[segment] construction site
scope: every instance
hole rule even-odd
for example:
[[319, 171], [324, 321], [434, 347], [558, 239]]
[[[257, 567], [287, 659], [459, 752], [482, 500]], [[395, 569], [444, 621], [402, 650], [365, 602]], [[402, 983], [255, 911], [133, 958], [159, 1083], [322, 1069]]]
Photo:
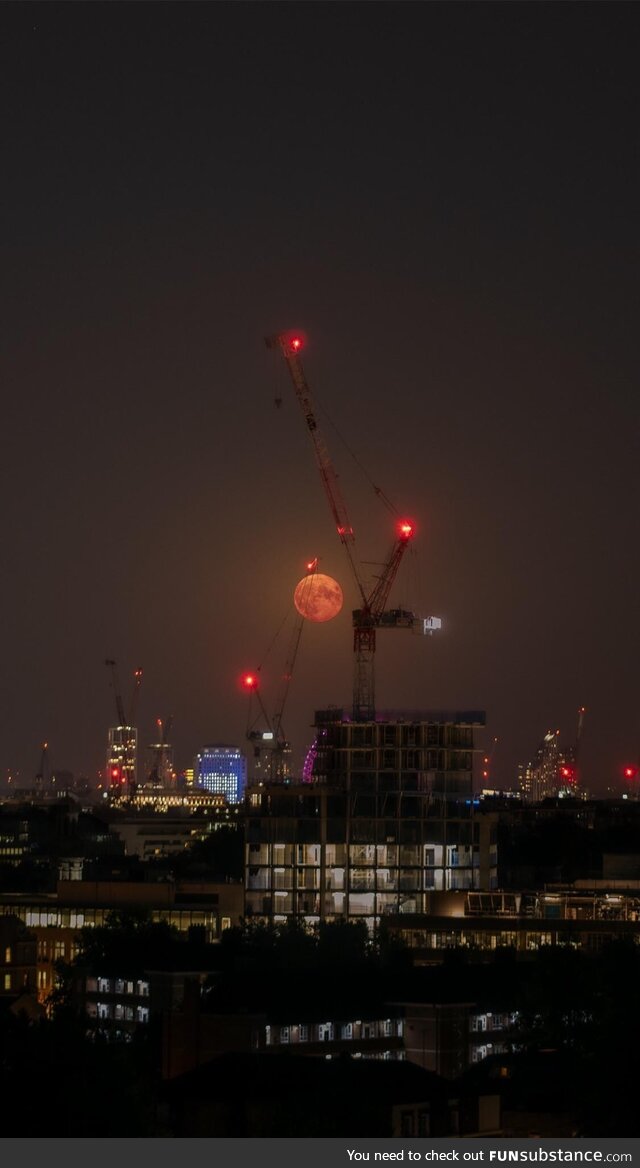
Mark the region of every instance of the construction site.
[[[272, 719], [262, 701], [258, 671], [246, 675], [245, 686], [258, 705], [264, 729], [250, 731], [259, 767], [248, 790], [246, 813], [246, 915], [274, 923], [297, 917], [310, 925], [339, 918], [364, 920], [372, 932], [386, 914], [424, 912], [431, 891], [496, 888], [497, 858], [494, 817], [482, 811], [473, 795], [474, 731], [486, 724], [483, 710], [379, 710], [376, 703], [375, 670], [378, 633], [403, 631], [429, 637], [443, 626], [440, 618], [392, 605], [391, 595], [401, 564], [417, 530], [413, 519], [395, 514], [392, 547], [371, 581], [358, 555], [355, 533], [301, 359], [302, 338], [293, 332], [267, 337], [266, 345], [283, 359], [306, 426], [332, 523], [344, 550], [357, 603], [352, 612], [353, 683], [351, 705], [315, 711], [315, 739], [300, 776], [290, 775], [287, 765], [289, 746], [283, 723], [285, 704], [303, 624], [296, 625], [286, 667], [284, 688]], [[316, 565], [311, 563], [307, 580], [312, 589]]]

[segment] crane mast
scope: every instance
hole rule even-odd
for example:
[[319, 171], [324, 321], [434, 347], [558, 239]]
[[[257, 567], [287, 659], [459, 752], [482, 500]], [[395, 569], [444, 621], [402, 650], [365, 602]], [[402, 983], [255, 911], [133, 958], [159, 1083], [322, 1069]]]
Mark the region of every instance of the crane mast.
[[397, 524], [397, 535], [390, 554], [373, 588], [369, 592], [364, 584], [355, 552], [355, 536], [329, 452], [319, 427], [312, 395], [300, 359], [301, 339], [289, 332], [264, 338], [268, 349], [280, 349], [286, 363], [313, 445], [322, 483], [339, 537], [347, 553], [353, 577], [360, 595], [361, 607], [353, 612], [354, 683], [353, 690], [353, 716], [355, 721], [369, 721], [375, 719], [375, 660], [377, 628], [411, 628], [418, 622], [413, 613], [400, 610], [385, 611], [389, 596], [402, 559], [413, 534], [413, 524], [403, 519]]

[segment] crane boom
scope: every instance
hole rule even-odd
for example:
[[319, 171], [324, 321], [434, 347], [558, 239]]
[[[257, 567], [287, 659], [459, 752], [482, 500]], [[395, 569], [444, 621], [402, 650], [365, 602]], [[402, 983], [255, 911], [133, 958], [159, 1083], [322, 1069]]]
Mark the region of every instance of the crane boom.
[[125, 716], [124, 709], [116, 667], [116, 661], [112, 659], [105, 659], [105, 665], [111, 670], [112, 684], [114, 692], [118, 722], [119, 726], [123, 727], [128, 724]]
[[355, 553], [355, 537], [334, 467], [316, 417], [315, 406], [299, 355], [302, 344], [299, 338], [288, 334], [278, 334], [264, 339], [268, 349], [280, 348], [288, 368], [296, 395], [302, 410], [315, 453], [317, 465], [338, 535], [347, 553], [353, 575], [364, 605], [366, 605], [366, 595]]
[[383, 571], [369, 596], [367, 604], [374, 621], [379, 620], [385, 610], [393, 583], [396, 577], [400, 564], [413, 533], [413, 526], [407, 521], [402, 521], [398, 526], [398, 534]]
[[134, 671], [134, 680], [130, 708], [129, 720], [128, 725], [133, 727], [135, 722], [139, 692], [142, 683], [143, 673], [142, 668], [139, 668]]
[[396, 540], [380, 575], [369, 594], [363, 583], [362, 575], [355, 553], [355, 537], [331, 458], [318, 425], [312, 396], [300, 359], [301, 339], [293, 333], [281, 333], [264, 338], [268, 349], [280, 349], [287, 365], [297, 399], [301, 407], [312, 442], [321, 479], [339, 537], [347, 552], [353, 576], [360, 594], [361, 607], [353, 612], [354, 683], [353, 696], [353, 716], [358, 722], [375, 719], [375, 673], [376, 627], [412, 627], [416, 622], [414, 615], [400, 610], [385, 611], [390, 592], [406, 549], [413, 535], [413, 525], [404, 519], [398, 523]]
[[[284, 714], [296, 661], [305, 619], [303, 612], [299, 609], [294, 622], [273, 716], [270, 718], [260, 695], [258, 679], [258, 671], [244, 675], [243, 685], [250, 695], [256, 695], [260, 710], [269, 734], [269, 749], [271, 753], [269, 769], [269, 782], [284, 782], [286, 777], [286, 762], [285, 755], [290, 749], [283, 724]], [[307, 572], [304, 580], [306, 589], [310, 589], [318, 569], [318, 559], [314, 558], [311, 562], [307, 563]], [[246, 735], [254, 743], [264, 739], [263, 735], [254, 729], [256, 723]], [[262, 749], [258, 745], [257, 752]]]

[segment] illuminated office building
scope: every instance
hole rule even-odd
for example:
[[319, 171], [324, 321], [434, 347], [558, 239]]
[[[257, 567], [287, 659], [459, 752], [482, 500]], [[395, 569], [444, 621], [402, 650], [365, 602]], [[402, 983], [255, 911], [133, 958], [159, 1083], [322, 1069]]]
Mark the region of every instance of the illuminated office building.
[[222, 794], [229, 803], [238, 803], [243, 799], [246, 782], [247, 761], [244, 755], [237, 746], [215, 744], [204, 746], [196, 758], [194, 768], [196, 785], [202, 787], [214, 794]]
[[129, 790], [135, 788], [137, 777], [137, 728], [126, 726], [111, 727], [108, 732], [108, 741], [106, 771], [109, 786], [113, 791], [118, 789]]

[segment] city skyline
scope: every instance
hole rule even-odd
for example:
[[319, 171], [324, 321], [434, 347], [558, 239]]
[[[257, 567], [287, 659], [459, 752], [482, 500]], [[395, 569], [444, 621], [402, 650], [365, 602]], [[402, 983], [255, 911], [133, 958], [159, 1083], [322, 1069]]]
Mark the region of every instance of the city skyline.
[[636, 593], [637, 294], [635, 11], [629, 6], [309, 5], [53, 6], [37, 4], [4, 7], [3, 70], [10, 121], [5, 152], [3, 377], [7, 399], [2, 467], [6, 550], [0, 596], [6, 628], [0, 768], [35, 777], [44, 740], [56, 766], [92, 776], [102, 764], [114, 710], [104, 657], [114, 655], [126, 695], [135, 668], [145, 669], [137, 722], [140, 747], [153, 740], [156, 718], [173, 714], [175, 761], [185, 767], [204, 742], [246, 743], [247, 701], [239, 677], [259, 665], [266, 699], [275, 701], [287, 637], [267, 653], [310, 558], [342, 585], [346, 603], [335, 621], [304, 628], [285, 723], [299, 767], [312, 738], [314, 710], [350, 702], [352, 580], [328, 511], [298, 405], [265, 336], [292, 327], [306, 333], [305, 365], [352, 517], [362, 560], [380, 563], [393, 542], [393, 524], [343, 444], [416, 527], [415, 545], [391, 598], [442, 618], [443, 629], [431, 639], [381, 634], [378, 655], [378, 707], [486, 709], [485, 749], [498, 736], [494, 780], [507, 787], [550, 727], [571, 743], [580, 706], [586, 707], [581, 759], [586, 787], [601, 795], [639, 755]]

